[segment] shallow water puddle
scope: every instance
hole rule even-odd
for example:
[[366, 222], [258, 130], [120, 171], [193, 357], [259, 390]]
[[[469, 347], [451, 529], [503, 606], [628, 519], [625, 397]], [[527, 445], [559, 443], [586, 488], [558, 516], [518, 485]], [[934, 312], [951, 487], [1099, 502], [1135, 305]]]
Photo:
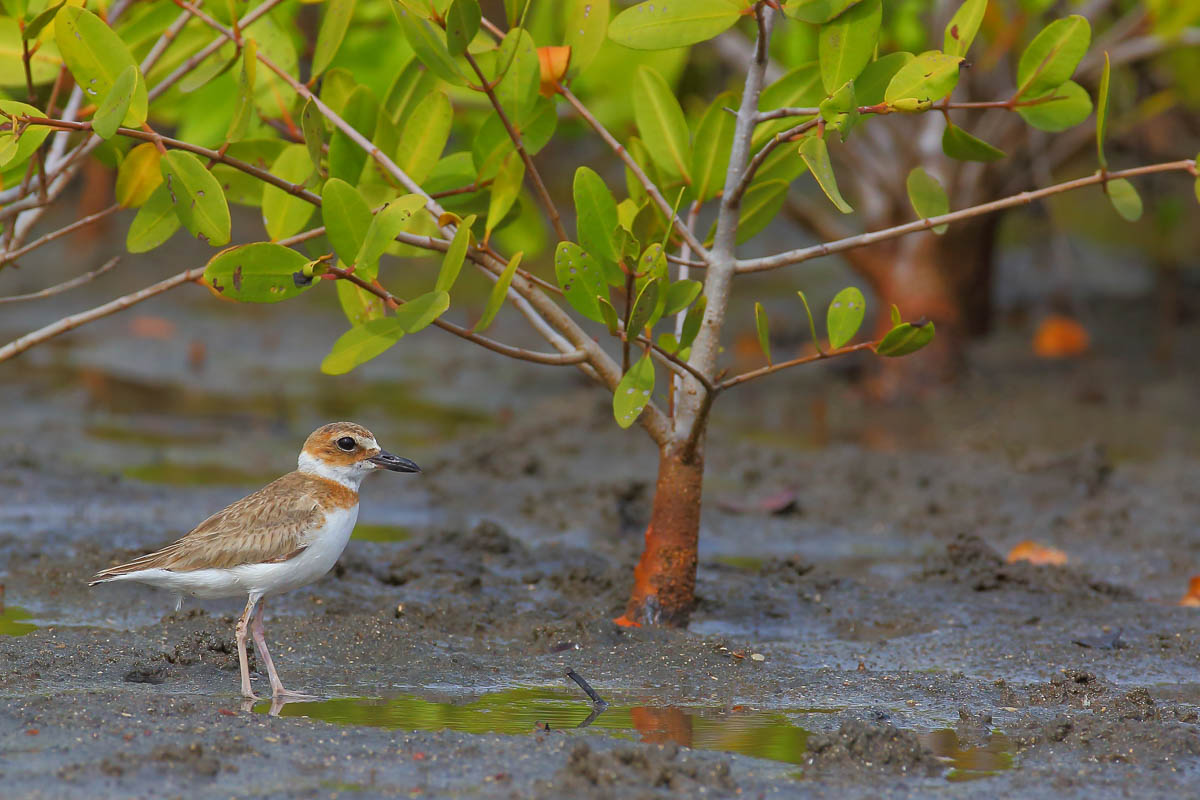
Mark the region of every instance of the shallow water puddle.
[[0, 606], [0, 635], [19, 636], [30, 633], [37, 629], [36, 625], [24, 621], [32, 618], [32, 614], [21, 607], [8, 605]]
[[363, 523], [359, 522], [355, 527], [351, 537], [356, 540], [379, 542], [403, 542], [409, 540], [412, 536], [412, 529], [402, 525]]
[[[281, 717], [306, 717], [336, 724], [371, 726], [410, 730], [452, 730], [467, 733], [527, 734], [536, 730], [586, 729], [648, 743], [673, 743], [694, 748], [729, 752], [798, 765], [805, 764], [809, 730], [796, 723], [806, 716], [833, 713], [841, 709], [795, 709], [784, 711], [751, 710], [737, 705], [731, 708], [658, 706], [615, 703], [599, 712], [575, 693], [547, 688], [520, 688], [489, 694], [464, 704], [428, 700], [411, 694], [388, 699], [342, 698], [311, 702], [289, 703], [274, 709]], [[923, 734], [920, 740], [948, 765], [947, 780], [969, 780], [1012, 768], [1011, 743], [1003, 734], [993, 734], [990, 741], [982, 747], [963, 747], [952, 729]], [[272, 713], [272, 704], [266, 701], [253, 706], [256, 713]]]

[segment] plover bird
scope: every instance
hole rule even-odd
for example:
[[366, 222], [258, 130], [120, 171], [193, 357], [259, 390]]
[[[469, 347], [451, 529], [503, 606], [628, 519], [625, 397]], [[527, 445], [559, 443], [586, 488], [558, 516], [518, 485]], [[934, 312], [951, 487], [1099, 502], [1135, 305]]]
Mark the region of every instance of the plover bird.
[[356, 522], [359, 506], [358, 489], [365, 476], [379, 469], [413, 473], [421, 471], [415, 463], [382, 450], [369, 430], [353, 423], [339, 422], [318, 427], [305, 441], [296, 470], [209, 517], [186, 536], [160, 550], [97, 573], [88, 585], [118, 581], [137, 581], [174, 592], [178, 611], [184, 594], [210, 599], [247, 595], [247, 604], [235, 628], [243, 696], [256, 699], [251, 687], [246, 646], [248, 630], [267, 670], [274, 698], [304, 696], [284, 689], [267, 648], [263, 624], [265, 598], [312, 583], [329, 572], [345, 548]]

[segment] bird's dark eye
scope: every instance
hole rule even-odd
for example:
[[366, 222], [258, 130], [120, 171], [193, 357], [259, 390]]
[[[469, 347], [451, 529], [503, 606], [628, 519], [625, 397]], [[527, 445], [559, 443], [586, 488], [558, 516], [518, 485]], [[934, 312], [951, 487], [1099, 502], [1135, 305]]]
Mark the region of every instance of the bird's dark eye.
[[350, 452], [354, 450], [356, 446], [355, 440], [351, 437], [343, 437], [337, 440], [336, 444], [342, 451]]

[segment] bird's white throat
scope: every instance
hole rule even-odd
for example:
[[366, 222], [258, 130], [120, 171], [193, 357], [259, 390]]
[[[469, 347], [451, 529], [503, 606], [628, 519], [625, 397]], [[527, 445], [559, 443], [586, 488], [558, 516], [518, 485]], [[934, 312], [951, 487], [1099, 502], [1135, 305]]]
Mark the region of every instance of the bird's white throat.
[[359, 462], [350, 466], [332, 465], [302, 450], [298, 459], [298, 471], [331, 480], [357, 492], [365, 476], [373, 471], [373, 466], [368, 462]]

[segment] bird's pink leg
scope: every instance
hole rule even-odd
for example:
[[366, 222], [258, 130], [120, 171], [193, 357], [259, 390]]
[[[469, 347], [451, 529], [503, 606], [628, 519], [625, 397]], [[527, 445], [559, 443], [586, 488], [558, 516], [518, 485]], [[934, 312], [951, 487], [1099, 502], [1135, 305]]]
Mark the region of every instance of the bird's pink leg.
[[251, 633], [260, 658], [265, 664], [271, 685], [273, 698], [292, 698], [296, 699], [311, 698], [311, 695], [287, 690], [282, 684], [267, 648], [263, 621], [265, 609], [265, 598], [259, 603], [251, 625]]
[[239, 619], [235, 629], [235, 635], [238, 653], [241, 681], [241, 688], [243, 696], [249, 699], [257, 699], [251, 686], [246, 645], [247, 629], [254, 609], [260, 598], [253, 594], [249, 596], [247, 604], [243, 613]]

